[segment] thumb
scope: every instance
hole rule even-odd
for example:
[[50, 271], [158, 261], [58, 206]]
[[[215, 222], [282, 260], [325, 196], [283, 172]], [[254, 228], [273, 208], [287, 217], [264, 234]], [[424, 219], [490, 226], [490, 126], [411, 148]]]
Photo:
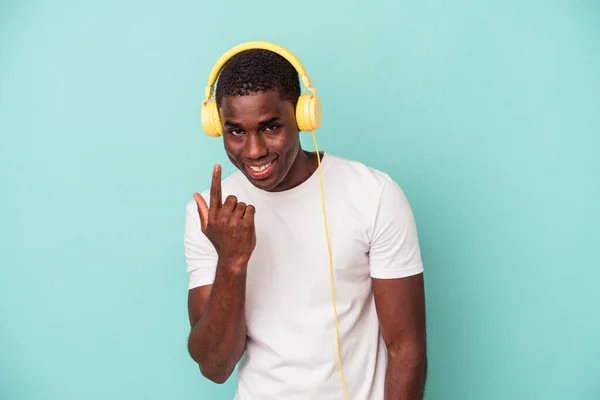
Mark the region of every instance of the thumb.
[[208, 208], [207, 204], [204, 199], [200, 194], [196, 193], [194, 193], [194, 198], [196, 202], [199, 215], [200, 216], [201, 226], [203, 233], [206, 229], [208, 220]]

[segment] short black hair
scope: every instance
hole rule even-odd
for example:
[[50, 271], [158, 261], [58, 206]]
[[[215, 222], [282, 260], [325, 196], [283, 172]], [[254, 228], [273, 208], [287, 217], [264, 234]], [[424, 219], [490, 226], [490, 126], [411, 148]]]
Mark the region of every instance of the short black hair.
[[236, 54], [226, 62], [221, 71], [216, 85], [215, 98], [218, 107], [220, 107], [224, 96], [241, 96], [273, 90], [277, 91], [281, 99], [290, 101], [295, 109], [300, 93], [300, 85], [298, 73], [292, 64], [280, 55], [271, 51], [262, 49], [249, 49]]

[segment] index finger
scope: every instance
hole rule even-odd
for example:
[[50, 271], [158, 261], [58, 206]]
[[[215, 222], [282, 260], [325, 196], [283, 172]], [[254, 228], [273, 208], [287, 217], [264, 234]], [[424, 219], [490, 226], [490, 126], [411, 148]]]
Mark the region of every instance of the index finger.
[[210, 195], [210, 206], [209, 211], [217, 211], [222, 205], [221, 177], [221, 166], [218, 164], [216, 164], [213, 169], [212, 181]]

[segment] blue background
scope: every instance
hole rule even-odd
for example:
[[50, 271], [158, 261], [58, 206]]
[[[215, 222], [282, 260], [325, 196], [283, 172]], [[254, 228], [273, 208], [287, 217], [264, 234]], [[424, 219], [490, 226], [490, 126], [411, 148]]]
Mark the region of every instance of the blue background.
[[[13, 400], [184, 399], [230, 400], [235, 390], [235, 378], [220, 386], [204, 380], [187, 354], [187, 281], [182, 244], [185, 206], [195, 192], [208, 187], [213, 163], [222, 163], [226, 174], [234, 171], [223, 152], [221, 140], [203, 135], [198, 114], [208, 73], [216, 59], [231, 46], [250, 40], [269, 40], [286, 46], [303, 61], [323, 101], [324, 122], [317, 134], [320, 149], [385, 170], [402, 185], [415, 211], [425, 260], [430, 361], [427, 400], [600, 399], [600, 256], [599, 199], [600, 191], [600, 4], [596, 1], [380, 1], [356, 3], [308, 0], [301, 3], [273, 1], [113, 1], [95, 2], [59, 1], [3, 1], [0, 7], [0, 173], [2, 188], [0, 215], [0, 398]], [[302, 141], [312, 150], [312, 139], [307, 133]]]

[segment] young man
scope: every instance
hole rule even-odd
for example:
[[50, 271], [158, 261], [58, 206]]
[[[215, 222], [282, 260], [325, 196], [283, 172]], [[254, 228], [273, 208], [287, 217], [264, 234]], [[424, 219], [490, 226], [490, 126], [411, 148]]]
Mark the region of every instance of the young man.
[[301, 148], [295, 110], [300, 88], [297, 70], [283, 57], [266, 50], [247, 50], [236, 55], [226, 63], [220, 74], [215, 96], [222, 125], [225, 152], [238, 171], [222, 180], [220, 166], [215, 166], [211, 188], [188, 203], [185, 230], [185, 253], [189, 275], [189, 314], [191, 326], [188, 349], [204, 376], [217, 383], [226, 382], [239, 361], [237, 400], [285, 400], [346, 399], [344, 383], [352, 400], [415, 400], [423, 398], [426, 373], [425, 309], [421, 257], [413, 214], [401, 189], [387, 174], [359, 163], [324, 152], [320, 154], [333, 268], [343, 380], [338, 369], [336, 329], [317, 157]]

